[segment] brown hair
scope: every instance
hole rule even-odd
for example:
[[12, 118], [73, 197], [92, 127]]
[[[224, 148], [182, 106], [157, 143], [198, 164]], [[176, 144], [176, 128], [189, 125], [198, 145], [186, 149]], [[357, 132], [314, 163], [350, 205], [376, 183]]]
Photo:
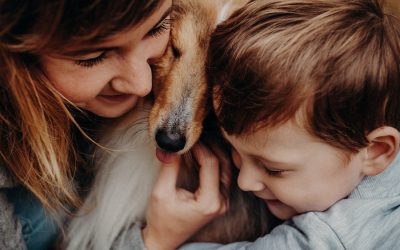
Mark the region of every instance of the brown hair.
[[220, 124], [228, 134], [246, 134], [256, 129], [272, 127], [294, 118], [299, 111], [304, 111], [305, 117], [304, 126], [310, 133], [332, 145], [350, 151], [355, 151], [367, 145], [367, 133], [383, 125], [391, 126], [400, 130], [400, 44], [400, 25], [398, 19], [382, 12], [381, 2], [374, 0], [264, 0], [258, 0], [250, 3], [217, 28], [211, 40], [209, 60], [209, 79], [215, 89], [216, 113]]
[[0, 0], [0, 154], [0, 162], [4, 162], [13, 175], [26, 187], [37, 196], [48, 209], [57, 209], [68, 204], [76, 204], [77, 200], [72, 182], [77, 156], [73, 146], [71, 132], [75, 121], [65, 104], [65, 100], [53, 89], [43, 73], [38, 62], [38, 55], [47, 52], [60, 50], [65, 51], [87, 46], [97, 43], [118, 32], [141, 22], [155, 11], [160, 4], [161, 0], [123, 0], [117, 1], [101, 0], [83, 1], [77, 0], [27, 1]]

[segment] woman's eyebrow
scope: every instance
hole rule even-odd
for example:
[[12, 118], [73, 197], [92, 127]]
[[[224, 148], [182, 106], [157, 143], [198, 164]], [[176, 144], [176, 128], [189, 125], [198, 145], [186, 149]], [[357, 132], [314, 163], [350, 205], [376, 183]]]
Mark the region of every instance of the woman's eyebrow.
[[161, 23], [167, 16], [171, 14], [172, 8], [173, 7], [169, 7], [164, 13], [157, 23], [152, 27], [155, 27]]
[[[99, 47], [95, 48], [87, 48], [79, 50], [63, 53], [64, 56], [69, 57], [73, 57], [85, 55], [95, 53], [99, 53], [108, 50], [112, 50], [116, 48], [114, 47]], [[172, 8], [173, 7], [169, 7], [163, 14], [161, 18], [159, 20], [153, 27], [155, 27], [161, 23], [167, 16], [171, 14]]]
[[91, 54], [105, 52], [103, 51], [112, 50], [116, 48], [114, 47], [96, 47], [98, 48], [93, 48], [83, 49], [75, 51], [67, 52], [63, 53], [63, 56], [69, 57], [73, 57], [85, 55]]

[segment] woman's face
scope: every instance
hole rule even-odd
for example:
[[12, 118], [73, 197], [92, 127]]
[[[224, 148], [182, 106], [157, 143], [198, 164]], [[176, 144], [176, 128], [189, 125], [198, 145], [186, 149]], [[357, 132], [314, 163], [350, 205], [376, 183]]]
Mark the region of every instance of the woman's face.
[[169, 17], [172, 0], [165, 0], [159, 9], [154, 12], [148, 19], [138, 25], [111, 37], [103, 43], [95, 45], [91, 48], [69, 54], [58, 53], [42, 55], [40, 59], [44, 73], [58, 92], [77, 106], [103, 117], [117, 117], [127, 112], [135, 106], [139, 97], [145, 97], [152, 89], [152, 75], [149, 60], [160, 57], [164, 52], [169, 39], [170, 21]]

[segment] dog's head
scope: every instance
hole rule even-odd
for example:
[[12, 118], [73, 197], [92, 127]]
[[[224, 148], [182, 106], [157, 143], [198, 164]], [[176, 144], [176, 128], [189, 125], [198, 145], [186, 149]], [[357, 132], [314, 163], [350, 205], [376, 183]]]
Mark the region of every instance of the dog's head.
[[161, 150], [174, 153], [183, 153], [190, 149], [199, 138], [202, 130], [202, 123], [208, 111], [208, 87], [206, 77], [206, 64], [209, 39], [211, 34], [219, 22], [223, 21], [235, 9], [247, 2], [242, 0], [175, 0], [171, 16], [172, 22], [171, 39], [165, 55], [154, 65], [153, 74], [155, 102], [150, 114], [149, 124], [151, 136]]

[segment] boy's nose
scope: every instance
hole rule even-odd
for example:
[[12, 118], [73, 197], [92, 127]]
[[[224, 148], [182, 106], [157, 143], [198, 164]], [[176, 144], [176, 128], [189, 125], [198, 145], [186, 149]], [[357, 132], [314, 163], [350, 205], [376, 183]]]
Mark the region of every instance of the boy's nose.
[[260, 179], [260, 175], [250, 169], [246, 169], [246, 168], [242, 166], [239, 173], [238, 180], [238, 186], [244, 191], [249, 191], [256, 192], [265, 189], [265, 185], [263, 183]]

